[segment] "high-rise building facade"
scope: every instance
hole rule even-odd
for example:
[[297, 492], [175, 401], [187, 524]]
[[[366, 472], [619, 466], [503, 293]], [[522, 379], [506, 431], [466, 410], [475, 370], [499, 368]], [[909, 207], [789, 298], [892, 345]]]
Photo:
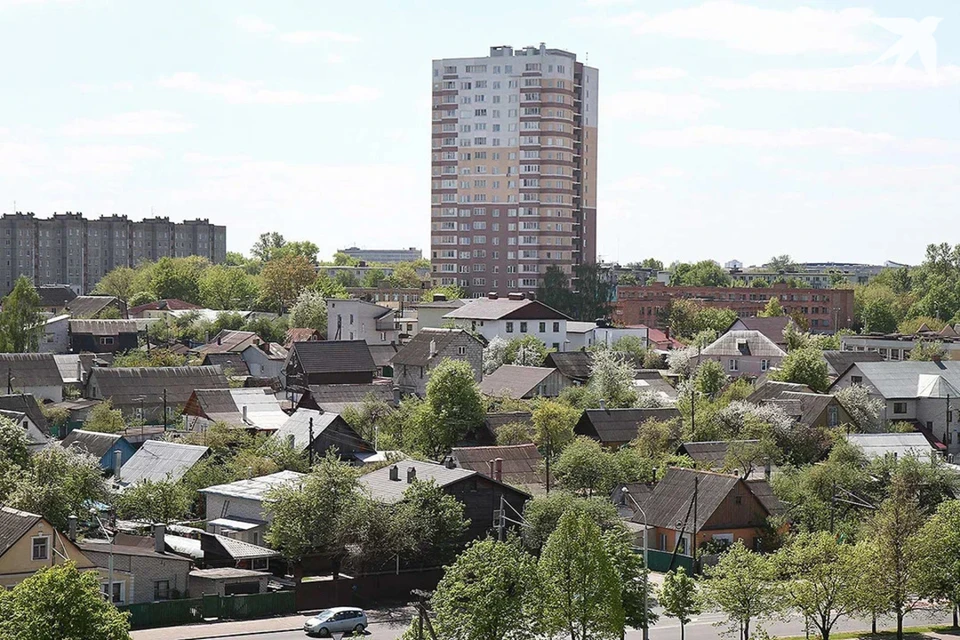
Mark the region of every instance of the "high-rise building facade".
[[9, 292], [18, 276], [25, 275], [38, 284], [66, 284], [79, 293], [90, 292], [105, 274], [120, 266], [134, 267], [139, 263], [167, 257], [203, 256], [215, 264], [226, 260], [226, 226], [211, 225], [208, 219], [200, 219], [175, 223], [166, 218], [153, 218], [137, 222], [120, 215], [103, 216], [95, 220], [87, 220], [79, 213], [54, 214], [50, 219], [36, 218], [34, 213], [18, 213], [0, 215], [0, 290]]
[[556, 265], [570, 275], [575, 265], [596, 261], [596, 205], [598, 70], [578, 62], [575, 54], [542, 45], [515, 50], [506, 46], [491, 47], [488, 57], [433, 60], [432, 89], [431, 279], [434, 285], [459, 285], [475, 298], [490, 292], [504, 293], [537, 289], [548, 266]]

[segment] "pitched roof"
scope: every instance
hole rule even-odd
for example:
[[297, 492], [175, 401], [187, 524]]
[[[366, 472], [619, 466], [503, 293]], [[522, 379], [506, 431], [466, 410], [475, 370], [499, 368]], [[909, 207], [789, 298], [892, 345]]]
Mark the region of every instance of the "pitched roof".
[[95, 316], [111, 305], [115, 305], [122, 306], [118, 298], [114, 296], [96, 296], [82, 295], [75, 298], [66, 305], [66, 309], [73, 318], [91, 318]]
[[285, 348], [290, 349], [292, 343], [297, 342], [314, 341], [323, 339], [323, 334], [318, 330], [310, 328], [290, 328], [287, 330], [284, 344]]
[[431, 328], [423, 328], [404, 346], [393, 356], [391, 362], [397, 364], [426, 367], [433, 363], [436, 354], [440, 353], [457, 340], [466, 340], [471, 339], [479, 341], [477, 338], [463, 329]]
[[79, 363], [81, 370], [84, 374], [89, 374], [90, 369], [94, 366], [107, 366], [113, 359], [113, 354], [104, 354], [83, 353], [79, 354], [54, 354], [54, 359], [60, 372], [61, 378], [64, 384], [81, 382], [77, 369]]
[[224, 373], [230, 375], [242, 376], [249, 375], [249, 367], [239, 354], [231, 353], [207, 353], [202, 361], [202, 365], [207, 366], [220, 366]]
[[[203, 551], [205, 557], [207, 551], [215, 551], [217, 555], [225, 555], [235, 560], [277, 557], [279, 553], [267, 548], [222, 535], [200, 532], [200, 547]], [[218, 572], [228, 572], [245, 571], [232, 568], [207, 570], [200, 571], [214, 571], [210, 575], [216, 576]], [[253, 572], [263, 576], [264, 572]]]
[[26, 534], [43, 516], [0, 505], [0, 557]]
[[580, 334], [587, 333], [596, 329], [597, 327], [596, 322], [567, 321], [567, 333], [575, 333]]
[[887, 433], [849, 434], [845, 437], [852, 444], [859, 447], [870, 460], [888, 455], [894, 455], [900, 458], [912, 456], [924, 459], [933, 458], [934, 450], [924, 434], [915, 432], [916, 433]]
[[[219, 421], [242, 428], [255, 427], [261, 429], [276, 429], [285, 422], [288, 416], [282, 410], [279, 402], [270, 388], [227, 388], [225, 389], [196, 389], [185, 406], [184, 412], [190, 415], [200, 414], [213, 421]], [[246, 408], [246, 422], [244, 418], [244, 408]]]
[[960, 397], [960, 392], [940, 374], [920, 374], [918, 378], [917, 397], [930, 398], [945, 398], [950, 397], [955, 398]]
[[392, 344], [374, 345], [369, 345], [368, 347], [376, 366], [379, 368], [389, 365], [391, 362], [393, 357], [398, 353], [399, 348], [396, 344], [390, 343]]
[[725, 467], [728, 454], [731, 448], [735, 449], [756, 444], [759, 440], [730, 440], [722, 441], [684, 442], [678, 450], [678, 454], [687, 455], [699, 465], [712, 470], [719, 470]]
[[262, 501], [267, 493], [276, 487], [293, 485], [299, 483], [306, 474], [286, 470], [272, 474], [199, 489], [199, 493], [220, 495], [251, 500]]
[[595, 437], [602, 442], [629, 442], [637, 437], [640, 424], [649, 420], [665, 421], [679, 418], [681, 414], [677, 408], [637, 408], [611, 409], [591, 409], [584, 411], [574, 431], [578, 434]]
[[[780, 394], [778, 401], [796, 402], [798, 409], [798, 413], [791, 413], [791, 415], [796, 415], [800, 423], [806, 425], [812, 425], [823, 413], [834, 400], [834, 395], [825, 394], [785, 391]], [[770, 402], [777, 402], [777, 400], [773, 400]]]
[[32, 394], [2, 394], [0, 397], [0, 410], [11, 411], [24, 414], [37, 426], [40, 431], [46, 435], [50, 435], [48, 422]]
[[863, 351], [863, 352], [828, 350], [824, 350], [823, 355], [828, 365], [830, 376], [838, 377], [844, 374], [853, 364], [861, 362], [880, 362], [885, 360], [878, 352]]
[[811, 388], [802, 384], [774, 381], [767, 379], [755, 387], [753, 392], [744, 401], [755, 404], [759, 404], [768, 400], [779, 398], [782, 393], [789, 392], [814, 393]]
[[351, 341], [319, 341], [295, 342], [290, 351], [290, 358], [296, 357], [300, 364], [303, 371], [307, 374], [360, 372], [368, 372], [375, 373], [377, 368], [366, 342], [361, 339]]
[[161, 402], [163, 391], [167, 391], [167, 402], [172, 405], [186, 404], [195, 389], [224, 389], [229, 387], [229, 383], [219, 366], [184, 366], [178, 367], [95, 368], [91, 371], [90, 386], [98, 388], [97, 396], [107, 399], [111, 399], [115, 405], [129, 405], [139, 402], [146, 396], [146, 404], [155, 404]]
[[865, 383], [871, 384], [885, 399], [902, 398], [918, 398], [920, 376], [924, 374], [942, 376], [953, 388], [960, 389], [960, 361], [945, 360], [940, 362], [926, 361], [916, 361], [862, 362], [855, 365], [862, 375]]
[[240, 331], [224, 329], [208, 343], [198, 348], [197, 351], [205, 354], [210, 353], [240, 353], [250, 346], [263, 342], [256, 333], [249, 331]]
[[[410, 485], [407, 480], [408, 469], [415, 469], [416, 481], [426, 481], [433, 480], [440, 487], [450, 486], [479, 474], [478, 472], [460, 468], [451, 469], [442, 464], [405, 459], [392, 465], [378, 469], [362, 476], [360, 482], [372, 498], [383, 503], [395, 503], [403, 500], [403, 494]], [[393, 466], [398, 468], [399, 481], [390, 480], [390, 471]], [[519, 493], [525, 492], [513, 489]], [[497, 482], [489, 478], [490, 482]]]
[[89, 431], [81, 429], [75, 429], [68, 434], [60, 443], [62, 447], [76, 450], [90, 454], [99, 460], [103, 458], [106, 454], [113, 450], [118, 443], [124, 439], [122, 435]]
[[559, 370], [562, 375], [574, 380], [584, 381], [588, 380], [591, 374], [592, 356], [589, 352], [583, 351], [571, 351], [567, 352], [555, 352], [549, 353], [543, 364], [546, 367], [553, 367]]
[[69, 331], [73, 334], [90, 334], [96, 336], [116, 336], [120, 334], [138, 334], [137, 320], [109, 319], [104, 320], [74, 319], [69, 320]]
[[748, 479], [746, 483], [749, 489], [770, 514], [778, 514], [784, 512], [785, 508], [776, 495], [770, 483], [765, 479]]
[[499, 298], [495, 299], [487, 298], [479, 298], [468, 302], [444, 315], [444, 318], [452, 319], [485, 320], [517, 319], [536, 320], [571, 320], [568, 316], [550, 307], [539, 300]]
[[130, 486], [141, 480], [148, 479], [152, 481], [170, 480], [174, 482], [178, 481], [201, 459], [209, 452], [209, 447], [152, 440], [147, 440], [121, 468], [121, 484]]
[[8, 379], [8, 375], [12, 376], [13, 389], [20, 388], [50, 386], [56, 387], [63, 384], [59, 369], [52, 354], [46, 353], [1, 353], [0, 358], [0, 385], [5, 385]]
[[543, 458], [534, 444], [519, 444], [521, 445], [472, 447], [452, 448], [450, 455], [461, 468], [478, 472], [489, 475], [489, 469], [488, 462], [498, 458], [502, 460], [502, 478], [504, 482], [514, 485], [538, 485], [544, 480], [540, 467]]
[[701, 355], [705, 357], [740, 357], [744, 356], [781, 358], [787, 355], [785, 351], [759, 331], [729, 331], [701, 350]]
[[504, 397], [516, 399], [521, 399], [535, 390], [546, 378], [557, 370], [553, 368], [510, 365], [504, 365], [484, 377], [479, 386], [482, 393], [489, 396]]
[[740, 323], [748, 330], [754, 331], [758, 331], [778, 346], [784, 347], [786, 344], [784, 333], [788, 325], [792, 323], [792, 318], [787, 315], [775, 317], [750, 317], [738, 318], [731, 326]]
[[153, 545], [152, 538], [147, 538], [151, 543], [151, 547], [136, 545], [130, 545], [110, 544], [107, 540], [97, 541], [86, 540], [76, 545], [83, 551], [88, 552], [112, 554], [116, 556], [130, 556], [143, 557], [189, 563], [190, 560], [174, 554], [162, 553], [157, 553]]
[[335, 384], [331, 385], [309, 385], [309, 393], [314, 403], [325, 412], [341, 413], [346, 407], [355, 407], [361, 405], [368, 397], [373, 396], [376, 400], [386, 402], [393, 406], [393, 389], [391, 384]]
[[[294, 447], [304, 451], [311, 443], [310, 436], [310, 421], [313, 420], [313, 435], [314, 441], [337, 421], [341, 422], [341, 427], [353, 433], [353, 438], [345, 435], [342, 439], [342, 444], [354, 447], [360, 446], [373, 452], [373, 447], [368, 444], [336, 413], [325, 412], [304, 408], [300, 408], [291, 415], [287, 419], [277, 430], [272, 437], [286, 443], [291, 435], [294, 439]], [[328, 438], [340, 439], [332, 434], [327, 434]]]
[[183, 310], [191, 310], [202, 309], [197, 305], [177, 299], [163, 299], [160, 300], [136, 306], [129, 309], [130, 315], [139, 314], [145, 311], [166, 310], [172, 311]]
[[36, 289], [40, 299], [40, 306], [45, 308], [50, 307], [63, 308], [72, 300], [78, 296], [68, 285], [39, 285]]
[[494, 439], [499, 428], [505, 425], [513, 423], [524, 423], [532, 426], [532, 413], [520, 411], [517, 412], [487, 413], [484, 420], [485, 426]]

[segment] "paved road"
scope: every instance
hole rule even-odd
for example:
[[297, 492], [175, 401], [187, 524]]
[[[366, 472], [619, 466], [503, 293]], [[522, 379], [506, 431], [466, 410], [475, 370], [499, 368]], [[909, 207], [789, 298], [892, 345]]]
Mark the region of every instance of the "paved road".
[[[718, 640], [721, 629], [713, 625], [724, 618], [716, 614], [707, 614], [698, 617], [686, 627], [685, 640]], [[257, 633], [257, 621], [251, 621], [236, 635], [224, 637], [224, 640], [240, 640], [244, 638], [254, 638], [258, 640], [302, 640], [306, 637], [301, 630]], [[804, 636], [804, 626], [802, 618], [792, 618], [785, 621], [767, 621], [762, 626], [773, 636]], [[397, 640], [407, 627], [408, 622], [401, 623], [376, 623], [369, 626], [367, 637], [371, 640]], [[674, 619], [662, 618], [660, 622], [650, 630], [650, 640], [680, 640], [680, 628]], [[917, 626], [933, 624], [950, 624], [950, 614], [918, 612], [907, 617], [907, 626]], [[834, 631], [846, 631], [869, 630], [871, 621], [842, 619], [835, 627]], [[626, 636], [627, 640], [642, 640], [641, 630], [629, 630]], [[883, 619], [877, 624], [881, 628], [892, 628], [896, 622], [889, 619]], [[176, 640], [176, 635], [172, 633], [167, 637], [171, 640]], [[816, 634], [811, 627], [811, 637]]]

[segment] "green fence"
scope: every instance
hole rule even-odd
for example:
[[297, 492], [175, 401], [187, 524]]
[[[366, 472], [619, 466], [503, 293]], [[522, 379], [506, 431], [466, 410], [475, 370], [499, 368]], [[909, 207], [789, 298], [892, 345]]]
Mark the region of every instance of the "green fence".
[[131, 629], [143, 629], [186, 624], [211, 619], [248, 619], [296, 612], [296, 595], [294, 590], [259, 594], [222, 596], [208, 595], [198, 598], [129, 605], [120, 609], [130, 612]]
[[692, 557], [679, 554], [675, 555], [671, 552], [655, 550], [648, 550], [648, 558], [649, 568], [654, 571], [662, 572], [666, 572], [679, 567], [683, 567], [690, 574], [692, 567]]

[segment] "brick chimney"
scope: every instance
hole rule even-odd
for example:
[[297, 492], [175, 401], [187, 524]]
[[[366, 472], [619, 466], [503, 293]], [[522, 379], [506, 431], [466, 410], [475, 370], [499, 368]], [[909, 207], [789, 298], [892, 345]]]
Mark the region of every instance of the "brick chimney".
[[389, 479], [392, 481], [399, 481], [399, 470], [397, 465], [391, 465], [389, 472]]
[[494, 461], [494, 475], [493, 477], [495, 481], [502, 482], [502, 468], [503, 458], [496, 458]]
[[407, 483], [412, 484], [416, 479], [416, 468], [411, 466], [407, 470]]

